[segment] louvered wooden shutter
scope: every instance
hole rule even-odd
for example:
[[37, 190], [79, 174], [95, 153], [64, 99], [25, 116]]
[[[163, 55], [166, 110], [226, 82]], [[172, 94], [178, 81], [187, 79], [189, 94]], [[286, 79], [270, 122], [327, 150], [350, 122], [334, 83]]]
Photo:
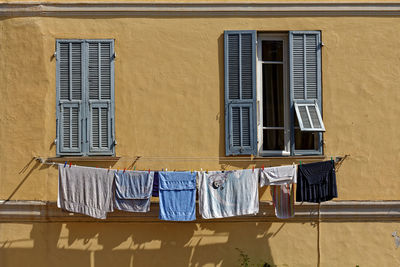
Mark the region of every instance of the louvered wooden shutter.
[[83, 47], [82, 42], [57, 41], [57, 75], [56, 79], [57, 85], [57, 150], [58, 154], [82, 154], [82, 127], [83, 109], [82, 105], [83, 99], [83, 55], [82, 51]]
[[307, 32], [301, 32], [291, 31], [289, 38], [290, 60], [290, 88], [292, 101], [308, 101], [312, 102], [316, 100], [320, 106], [321, 102], [321, 49], [320, 32], [315, 31]]
[[[325, 131], [321, 115], [322, 107], [321, 72], [321, 37], [319, 31], [293, 31], [289, 33], [290, 71], [290, 102], [292, 118], [294, 119], [294, 113], [298, 117], [301, 131]], [[292, 149], [294, 152], [294, 129], [292, 124]], [[322, 152], [322, 142], [319, 143], [319, 152]], [[320, 141], [322, 140], [322, 134], [319, 134]]]
[[225, 31], [224, 38], [224, 52], [225, 74], [225, 124], [226, 146], [226, 155], [248, 155], [257, 153], [256, 126], [256, 31]]
[[113, 55], [114, 51], [113, 42], [108, 40], [103, 41], [87, 41], [87, 51], [88, 79], [87, 83], [89, 104], [87, 109], [88, 113], [88, 120], [89, 154], [93, 155], [95, 154], [108, 155], [114, 153], [113, 126], [114, 114], [114, 93], [113, 86], [114, 82], [113, 71]]

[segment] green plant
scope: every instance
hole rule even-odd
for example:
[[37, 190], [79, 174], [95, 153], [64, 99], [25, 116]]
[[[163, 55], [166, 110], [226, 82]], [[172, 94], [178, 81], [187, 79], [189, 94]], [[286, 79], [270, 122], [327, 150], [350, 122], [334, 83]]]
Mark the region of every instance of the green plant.
[[262, 261], [258, 264], [250, 264], [250, 257], [242, 250], [238, 248], [235, 249], [239, 252], [239, 257], [238, 262], [239, 262], [241, 267], [248, 267], [252, 266], [259, 267], [274, 267], [268, 263], [264, 261]]

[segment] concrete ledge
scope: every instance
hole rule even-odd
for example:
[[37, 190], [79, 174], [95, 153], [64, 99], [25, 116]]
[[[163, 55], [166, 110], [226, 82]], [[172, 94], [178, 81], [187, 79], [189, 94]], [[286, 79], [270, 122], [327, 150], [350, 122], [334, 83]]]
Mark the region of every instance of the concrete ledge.
[[[252, 216], [229, 217], [231, 218], [204, 220], [198, 213], [196, 223], [233, 222], [315, 222], [319, 220], [325, 222], [354, 222], [377, 221], [400, 221], [400, 201], [331, 201], [320, 204], [320, 210], [318, 204], [304, 203], [297, 203], [295, 207], [295, 217], [291, 219], [282, 220], [275, 217], [273, 206], [271, 202], [261, 202], [259, 214]], [[0, 222], [6, 223], [30, 222], [116, 222], [124, 223], [125, 222], [134, 222], [169, 223], [158, 219], [159, 205], [155, 202], [151, 204], [151, 211], [147, 213], [133, 213], [118, 211], [109, 213], [106, 220], [97, 220], [84, 215], [66, 212], [58, 208], [55, 202], [31, 201], [0, 201]]]
[[41, 2], [35, 3], [24, 2], [6, 3], [0, 3], [0, 16], [84, 16], [88, 15], [105, 16], [200, 16], [308, 16], [396, 16], [400, 15], [400, 2], [396, 2], [392, 3], [388, 2], [340, 3], [324, 2], [301, 2], [295, 3], [291, 2], [275, 3], [244, 3], [232, 2], [220, 3], [216, 2], [170, 3], [166, 2], [162, 3], [138, 3], [120, 2], [114, 3], [108, 2], [66, 2], [63, 3]]

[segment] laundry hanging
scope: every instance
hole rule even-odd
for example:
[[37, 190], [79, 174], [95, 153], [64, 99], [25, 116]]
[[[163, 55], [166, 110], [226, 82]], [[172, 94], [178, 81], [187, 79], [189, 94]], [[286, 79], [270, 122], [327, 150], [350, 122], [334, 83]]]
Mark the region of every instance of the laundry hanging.
[[296, 165], [292, 165], [282, 166], [265, 168], [260, 170], [260, 187], [262, 187], [268, 185], [282, 185], [292, 183], [297, 183], [297, 170]]
[[271, 185], [271, 193], [276, 217], [282, 219], [286, 219], [294, 217], [295, 214], [294, 209], [294, 184], [293, 184], [287, 183], [289, 184], [275, 185]]
[[301, 202], [309, 202], [318, 203], [330, 200], [338, 196], [337, 191], [335, 168], [335, 165], [333, 160], [329, 161], [319, 162], [314, 163], [304, 164], [300, 164], [298, 167], [298, 180], [296, 194], [296, 201]]
[[58, 193], [57, 206], [62, 209], [76, 213], [81, 213], [99, 219], [106, 219], [107, 212], [113, 211], [112, 195], [113, 196], [112, 188], [114, 176], [114, 171], [104, 169], [88, 167], [59, 165]]
[[296, 165], [291, 165], [267, 168], [260, 170], [260, 187], [270, 185], [272, 198], [273, 203], [276, 216], [281, 219], [285, 219], [290, 218], [294, 216], [294, 188], [293, 183], [297, 183], [297, 170]]
[[161, 220], [178, 221], [191, 221], [196, 219], [196, 172], [159, 172], [159, 200], [160, 210], [159, 217]]
[[199, 173], [199, 211], [203, 218], [207, 219], [246, 215], [253, 215], [259, 212], [258, 185], [258, 169], [246, 170], [224, 171], [226, 172], [217, 171], [203, 172]]
[[115, 208], [125, 211], [134, 212], [148, 212], [150, 209], [150, 200], [153, 188], [154, 172], [142, 171], [119, 171], [115, 173], [115, 193], [114, 202]]

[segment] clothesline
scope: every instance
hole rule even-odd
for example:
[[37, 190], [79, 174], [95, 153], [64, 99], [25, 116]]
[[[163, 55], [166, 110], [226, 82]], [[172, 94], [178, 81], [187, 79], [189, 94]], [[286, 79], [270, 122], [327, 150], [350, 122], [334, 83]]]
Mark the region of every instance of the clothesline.
[[[170, 157], [166, 156], [162, 157], [142, 156], [126, 156], [111, 158], [94, 157], [86, 158], [73, 157], [71, 158], [65, 157], [66, 160], [75, 162], [79, 161], [98, 162], [109, 162], [116, 161], [114, 162], [131, 161], [195, 161], [215, 161], [238, 162], [268, 162], [274, 160], [291, 160], [300, 162], [301, 161], [305, 161], [325, 159], [333, 159], [337, 162], [350, 155], [346, 155], [342, 156], [333, 155], [313, 156], [305, 156], [273, 157], [238, 157], [234, 158], [230, 157]], [[64, 161], [64, 158], [51, 158], [38, 156], [34, 158], [42, 163], [49, 162], [60, 162]]]
[[[54, 165], [71, 166], [72, 164], [71, 161], [65, 161], [64, 163], [58, 162], [50, 161], [47, 159], [40, 157], [36, 157], [34, 158], [42, 164], [54, 166]], [[334, 165], [337, 172], [343, 162], [349, 155], [345, 154], [347, 155], [341, 156], [330, 157], [332, 159], [330, 160], [334, 160]], [[131, 163], [128, 167], [122, 168], [111, 168], [111, 166], [108, 168], [105, 169], [120, 171], [119, 170], [125, 171], [128, 170], [136, 170], [136, 166], [135, 165], [139, 159], [142, 159], [142, 157], [135, 157], [136, 161], [132, 164]], [[319, 159], [317, 158], [305, 158], [301, 157], [303, 158], [297, 158], [298, 164], [302, 165], [302, 161], [306, 160], [315, 159]], [[143, 171], [168, 171], [168, 168], [163, 168], [158, 170], [154, 169], [140, 169]], [[194, 172], [199, 171], [203, 171], [203, 168], [198, 169], [200, 170], [191, 169], [179, 170], [178, 171], [189, 171]], [[264, 170], [264, 166], [265, 168], [272, 167], [278, 167], [276, 166], [272, 166], [267, 164], [265, 167], [263, 163], [262, 167]], [[330, 156], [326, 156], [322, 159], [326, 159]], [[209, 172], [207, 168], [205, 168], [204, 171], [205, 171]], [[169, 170], [176, 171], [178, 169], [172, 169]], [[253, 170], [254, 170], [255, 166], [252, 166]], [[225, 170], [225, 168], [221, 168], [221, 170]], [[63, 158], [59, 158], [60, 161]], [[271, 159], [267, 159], [268, 162]], [[295, 162], [291, 163], [295, 165]], [[78, 165], [74, 164], [72, 165], [77, 166]]]

